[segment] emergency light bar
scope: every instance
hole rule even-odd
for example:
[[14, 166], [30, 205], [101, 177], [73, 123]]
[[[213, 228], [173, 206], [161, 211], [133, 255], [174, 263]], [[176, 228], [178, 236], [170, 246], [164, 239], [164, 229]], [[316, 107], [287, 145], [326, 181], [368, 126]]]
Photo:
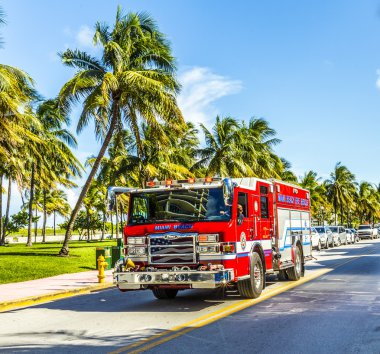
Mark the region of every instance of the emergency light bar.
[[222, 181], [222, 177], [206, 177], [204, 178], [191, 178], [179, 180], [171, 180], [171, 179], [160, 181], [149, 181], [146, 183], [146, 187], [151, 187], [151, 188], [163, 186], [170, 187], [176, 187], [186, 185], [201, 184], [205, 185], [207, 184], [211, 184], [214, 182], [218, 182]]

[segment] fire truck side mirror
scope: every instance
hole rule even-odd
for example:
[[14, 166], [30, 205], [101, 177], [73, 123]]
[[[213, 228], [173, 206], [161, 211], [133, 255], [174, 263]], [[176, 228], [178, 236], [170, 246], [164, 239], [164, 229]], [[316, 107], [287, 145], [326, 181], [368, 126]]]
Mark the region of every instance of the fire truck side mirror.
[[236, 184], [229, 178], [225, 178], [224, 180], [223, 178], [223, 189], [224, 201], [225, 205], [230, 206], [232, 206], [233, 202], [233, 194], [234, 188]]
[[116, 196], [114, 192], [112, 191], [108, 191], [107, 198], [108, 211], [113, 211], [115, 210], [116, 200]]

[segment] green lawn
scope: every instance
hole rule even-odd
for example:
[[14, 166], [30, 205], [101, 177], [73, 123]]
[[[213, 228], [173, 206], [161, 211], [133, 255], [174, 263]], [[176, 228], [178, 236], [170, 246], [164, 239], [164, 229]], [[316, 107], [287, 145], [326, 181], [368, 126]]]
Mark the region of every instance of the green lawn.
[[[28, 229], [20, 229], [18, 232], [12, 233], [11, 232], [10, 236], [27, 236], [28, 232]], [[51, 236], [55, 233], [54, 232], [53, 228], [46, 228], [46, 234], [47, 236]], [[65, 229], [61, 229], [57, 228], [56, 231], [56, 235], [65, 235]], [[42, 230], [43, 229], [39, 228], [37, 230], [37, 235], [40, 236], [42, 235]], [[34, 238], [34, 228], [32, 228], [32, 234]]]
[[26, 247], [25, 244], [10, 244], [6, 246], [0, 247], [0, 284], [10, 283], [42, 278], [62, 274], [86, 271], [96, 269], [96, 247], [116, 246], [116, 240], [107, 240], [100, 242], [73, 241], [69, 243], [70, 257], [56, 257], [62, 245], [61, 243], [55, 243], [35, 244], [31, 247]]

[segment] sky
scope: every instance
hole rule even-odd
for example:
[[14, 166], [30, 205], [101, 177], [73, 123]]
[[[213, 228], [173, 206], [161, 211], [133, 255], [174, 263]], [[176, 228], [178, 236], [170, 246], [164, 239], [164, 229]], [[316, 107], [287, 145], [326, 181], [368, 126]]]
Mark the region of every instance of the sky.
[[[55, 97], [64, 83], [73, 76], [74, 70], [63, 66], [56, 53], [77, 48], [96, 56], [100, 51], [91, 44], [95, 22], [100, 21], [113, 25], [118, 4], [126, 11], [148, 12], [157, 22], [160, 29], [170, 40], [174, 55], [177, 59], [178, 77], [183, 89], [177, 100], [186, 120], [212, 127], [216, 115], [234, 117], [240, 120], [248, 120], [252, 117], [261, 117], [266, 119], [282, 141], [275, 149], [276, 153], [290, 162], [296, 175], [301, 177], [306, 171], [315, 170], [323, 179], [328, 177], [337, 162], [344, 164], [354, 173], [358, 181], [380, 182], [379, 164], [380, 144], [380, 0], [334, 0], [310, 1], [288, 0], [252, 1], [234, 0], [134, 0], [125, 1], [79, 0], [52, 1], [44, 0], [1, 0], [0, 4], [5, 12], [7, 24], [1, 28], [4, 44], [0, 52], [0, 62], [21, 68], [32, 76], [39, 92], [46, 98]], [[77, 136], [79, 145], [76, 154], [83, 163], [88, 156], [98, 154], [99, 144], [94, 137], [94, 126], [90, 125]], [[80, 110], [80, 105], [72, 111], [70, 130], [75, 132]], [[12, 200], [11, 213], [18, 212], [20, 199], [16, 193]], [[70, 204], [74, 204], [80, 191], [68, 191]]]

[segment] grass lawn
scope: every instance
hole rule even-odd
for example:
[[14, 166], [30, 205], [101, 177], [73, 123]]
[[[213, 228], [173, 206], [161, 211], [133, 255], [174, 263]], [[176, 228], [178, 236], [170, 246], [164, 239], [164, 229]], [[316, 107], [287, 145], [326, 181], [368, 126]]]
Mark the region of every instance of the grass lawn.
[[73, 241], [69, 243], [70, 257], [56, 257], [63, 243], [55, 243], [35, 244], [31, 247], [26, 247], [25, 244], [11, 244], [0, 247], [0, 284], [10, 283], [36, 279], [63, 274], [94, 270], [96, 269], [96, 247], [116, 246], [116, 240], [107, 240], [100, 242]]
[[[26, 229], [21, 229], [17, 232], [9, 234], [11, 235], [9, 236], [27, 236], [28, 232], [28, 229], [24, 228]], [[46, 234], [47, 236], [51, 236], [55, 233], [54, 232], [53, 228], [46, 228]], [[67, 230], [58, 228], [56, 230], [56, 235], [65, 235], [65, 231]], [[43, 229], [39, 228], [37, 230], [37, 235], [40, 236], [42, 235], [42, 230]], [[34, 238], [34, 228], [32, 228], [32, 234]]]

